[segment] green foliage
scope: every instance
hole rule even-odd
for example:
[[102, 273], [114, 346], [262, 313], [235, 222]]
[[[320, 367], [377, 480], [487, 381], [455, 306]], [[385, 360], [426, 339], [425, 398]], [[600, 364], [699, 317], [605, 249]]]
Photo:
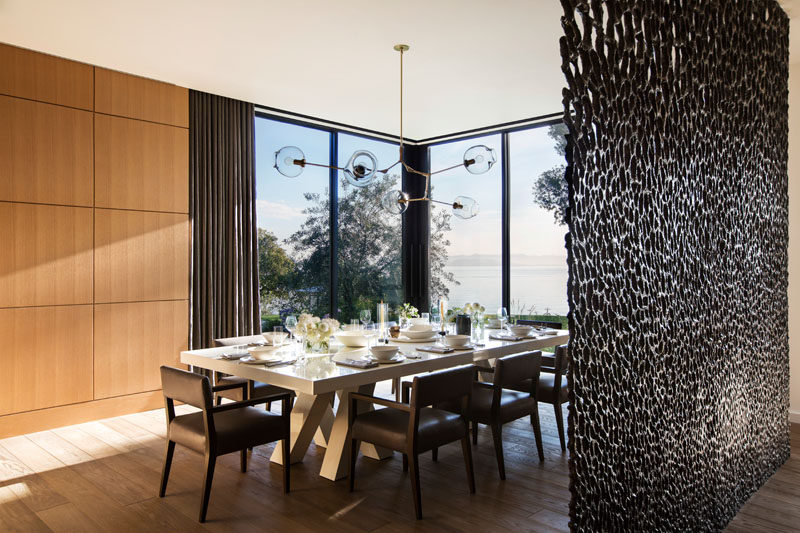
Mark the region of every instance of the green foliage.
[[295, 264], [282, 247], [274, 234], [259, 227], [258, 232], [259, 291], [262, 302], [271, 302], [289, 297], [287, 288], [290, 284], [290, 280], [295, 270]]
[[[568, 191], [565, 176], [566, 165], [560, 165], [543, 172], [536, 178], [532, 187], [532, 192], [535, 204], [549, 211], [553, 212], [556, 222], [561, 225], [566, 225], [567, 221]], [[548, 134], [555, 142], [554, 148], [559, 155], [565, 155], [567, 130], [564, 124], [554, 124], [549, 127]]]

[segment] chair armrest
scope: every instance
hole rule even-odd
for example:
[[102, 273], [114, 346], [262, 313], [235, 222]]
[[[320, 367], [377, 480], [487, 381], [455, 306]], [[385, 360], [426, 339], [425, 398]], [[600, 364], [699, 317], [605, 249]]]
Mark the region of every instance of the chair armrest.
[[212, 392], [215, 392], [240, 388], [241, 388], [246, 395], [247, 391], [247, 381], [242, 383], [234, 383], [222, 385], [216, 385], [212, 387]]
[[491, 390], [495, 389], [493, 384], [479, 381], [475, 381], [474, 383], [473, 381], [473, 385], [478, 387], [487, 389]]
[[407, 412], [410, 412], [410, 408], [408, 405], [398, 402], [377, 397], [360, 393], [350, 393], [349, 397], [350, 401], [361, 401], [380, 405], [396, 409]]
[[282, 400], [289, 402], [291, 399], [291, 393], [280, 393], [272, 395], [236, 402], [232, 402], [215, 406], [209, 410], [213, 413], [253, 406], [266, 403], [271, 401]]

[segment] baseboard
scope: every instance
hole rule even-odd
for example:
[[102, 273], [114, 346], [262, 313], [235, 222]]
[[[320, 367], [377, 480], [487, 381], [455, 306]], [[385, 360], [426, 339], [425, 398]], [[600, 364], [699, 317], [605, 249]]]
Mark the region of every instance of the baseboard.
[[76, 424], [138, 412], [155, 409], [163, 406], [163, 395], [161, 390], [153, 391], [62, 406], [0, 416], [0, 438], [4, 438]]
[[789, 419], [790, 423], [796, 424], [800, 424], [800, 410], [789, 410]]

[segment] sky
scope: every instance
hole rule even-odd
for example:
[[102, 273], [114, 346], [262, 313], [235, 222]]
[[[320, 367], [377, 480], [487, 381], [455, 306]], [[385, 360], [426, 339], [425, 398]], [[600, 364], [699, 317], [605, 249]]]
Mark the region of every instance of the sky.
[[[275, 151], [286, 145], [300, 147], [309, 162], [327, 163], [329, 159], [329, 136], [327, 132], [261, 118], [256, 118], [256, 164], [258, 225], [274, 233], [282, 240], [290, 237], [305, 219], [302, 211], [309, 203], [302, 197], [306, 191], [324, 193], [328, 185], [328, 168], [306, 167], [297, 178], [284, 177], [273, 168]], [[459, 195], [471, 196], [480, 202], [480, 213], [469, 221], [451, 217], [450, 255], [500, 254], [500, 183], [501, 175], [499, 134], [431, 146], [431, 171], [450, 166], [463, 160], [464, 150], [480, 143], [494, 149], [498, 162], [485, 174], [473, 175], [461, 167], [432, 177], [433, 198], [449, 202]], [[511, 254], [565, 256], [564, 239], [566, 228], [555, 223], [552, 213], [534, 205], [531, 189], [535, 178], [543, 171], [563, 163], [563, 157], [556, 153], [553, 140], [547, 136], [547, 126], [510, 134], [511, 215]], [[367, 149], [377, 156], [380, 168], [391, 165], [397, 158], [397, 145], [340, 133], [339, 140], [339, 161], [343, 166], [355, 149]], [[433, 209], [450, 209], [435, 203]]]

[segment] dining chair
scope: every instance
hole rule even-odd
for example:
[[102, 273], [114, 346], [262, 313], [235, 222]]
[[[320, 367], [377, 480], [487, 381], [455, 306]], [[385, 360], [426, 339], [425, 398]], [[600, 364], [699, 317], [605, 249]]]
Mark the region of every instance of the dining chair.
[[[435, 408], [430, 406], [451, 400], [460, 403], [464, 411], [468, 405], [472, 387], [473, 366], [464, 366], [415, 377], [410, 387], [410, 402], [406, 404], [359, 393], [350, 393], [349, 399], [351, 406], [349, 411], [351, 434], [350, 491], [354, 491], [355, 467], [360, 440], [401, 452], [403, 456], [403, 470], [407, 471], [410, 465], [412, 492], [417, 520], [422, 518], [421, 497], [418, 454], [460, 439], [465, 463], [470, 493], [475, 493], [475, 484], [471, 449], [467, 420], [461, 413], [455, 413]], [[357, 414], [358, 401], [385, 406], [386, 408]]]
[[[554, 368], [542, 367], [536, 391], [536, 398], [539, 403], [553, 404], [559, 438], [562, 451], [566, 451], [566, 440], [561, 405], [569, 401], [569, 394], [567, 373], [569, 360], [569, 353], [568, 344], [556, 346]], [[528, 391], [530, 383], [526, 380], [520, 383], [513, 384], [509, 387], [518, 391]]]
[[[282, 400], [282, 411], [280, 415], [257, 409], [251, 406], [267, 401], [266, 397], [214, 406], [212, 400], [214, 389], [206, 376], [166, 366], [160, 367], [167, 422], [167, 444], [158, 497], [164, 498], [176, 443], [205, 455], [205, 469], [199, 517], [199, 522], [205, 522], [216, 460], [218, 456], [239, 451], [241, 472], [247, 472], [247, 449], [278, 440], [283, 440], [283, 487], [285, 494], [290, 490], [289, 429], [291, 398], [287, 393], [269, 397], [273, 400]], [[189, 414], [175, 416], [174, 401], [182, 402], [202, 410]]]
[[[294, 391], [277, 386], [215, 372], [216, 405], [221, 404], [223, 398], [234, 401], [240, 401], [271, 396], [278, 394], [290, 393], [293, 398], [295, 395]], [[214, 339], [215, 346], [235, 346], [263, 342], [265, 337], [259, 335]], [[270, 411], [272, 401], [268, 401], [265, 408]]]
[[[491, 427], [500, 479], [506, 479], [502, 438], [502, 426], [511, 421], [528, 416], [533, 429], [539, 460], [544, 461], [543, 448], [536, 395], [541, 365], [541, 351], [537, 351], [510, 355], [496, 359], [495, 367], [489, 369], [474, 367], [475, 382], [473, 381], [470, 402], [466, 415], [472, 424], [473, 444], [477, 444], [478, 424], [483, 424]], [[454, 412], [460, 412], [461, 406], [450, 401], [434, 406]], [[485, 372], [494, 374], [492, 383], [479, 381], [479, 375]], [[525, 391], [508, 390], [522, 382], [526, 383]], [[404, 385], [404, 401], [408, 398], [408, 385], [407, 381]], [[432, 459], [437, 460], [438, 454], [434, 447]]]

